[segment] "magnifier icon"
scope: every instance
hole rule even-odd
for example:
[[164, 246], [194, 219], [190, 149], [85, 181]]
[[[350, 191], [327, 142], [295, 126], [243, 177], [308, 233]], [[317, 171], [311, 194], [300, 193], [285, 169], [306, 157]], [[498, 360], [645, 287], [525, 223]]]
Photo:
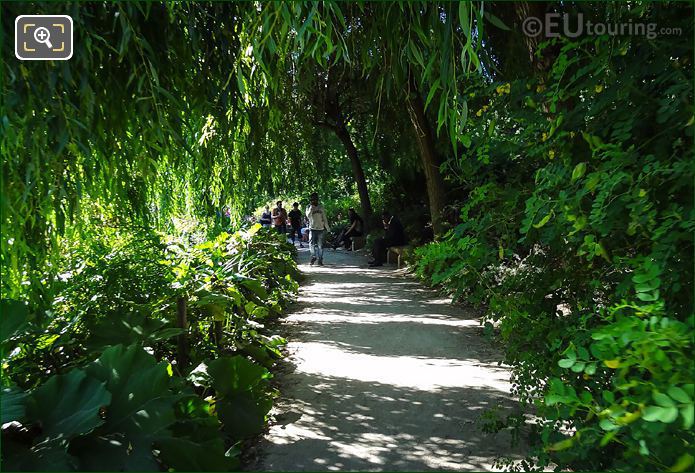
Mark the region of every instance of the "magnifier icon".
[[38, 27], [34, 32], [34, 38], [37, 42], [45, 44], [48, 48], [52, 49], [52, 44], [50, 41], [50, 33], [48, 29], [44, 27]]

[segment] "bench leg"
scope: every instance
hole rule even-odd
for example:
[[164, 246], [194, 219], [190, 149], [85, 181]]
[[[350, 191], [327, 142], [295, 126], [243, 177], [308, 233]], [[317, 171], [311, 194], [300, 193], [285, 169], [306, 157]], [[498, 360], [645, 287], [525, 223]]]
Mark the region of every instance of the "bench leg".
[[386, 263], [389, 264], [390, 264], [390, 257], [391, 253], [389, 249], [387, 247], [387, 254]]
[[397, 268], [400, 269], [401, 265], [401, 256], [402, 255], [398, 254], [397, 264]]

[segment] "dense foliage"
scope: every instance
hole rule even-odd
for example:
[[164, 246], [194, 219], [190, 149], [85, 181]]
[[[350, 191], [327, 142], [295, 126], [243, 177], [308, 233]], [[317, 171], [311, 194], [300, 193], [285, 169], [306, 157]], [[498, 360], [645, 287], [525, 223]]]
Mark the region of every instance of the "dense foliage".
[[[475, 303], [483, 308], [489, 327], [498, 327], [506, 353], [505, 362], [512, 367], [515, 394], [538, 409], [537, 463], [584, 470], [687, 469], [692, 463], [694, 394], [692, 370], [693, 310], [693, 130], [692, 45], [680, 38], [662, 38], [658, 40], [600, 37], [546, 41], [539, 53], [555, 59], [545, 76], [532, 75], [508, 82], [480, 80], [465, 90], [476, 105], [462, 141], [466, 149], [463, 157], [446, 162], [450, 180], [467, 197], [460, 202], [461, 221], [442, 241], [417, 249], [417, 273], [429, 282], [446, 288], [457, 300]], [[691, 24], [662, 13], [659, 24], [680, 25], [691, 36]]]
[[[51, 311], [36, 312], [23, 302], [4, 299], [2, 310], [3, 391], [2, 402], [2, 443], [4, 468], [11, 470], [157, 470], [164, 468], [201, 471], [238, 469], [239, 443], [263, 430], [274, 393], [268, 384], [270, 367], [279, 357], [283, 338], [265, 335], [264, 324], [278, 314], [297, 290], [296, 269], [291, 249], [273, 233], [255, 226], [246, 232], [222, 233], [212, 240], [188, 232], [175, 237], [152, 233], [136, 236], [109, 231], [67, 251]], [[182, 327], [176, 317], [184, 301], [188, 326]]]

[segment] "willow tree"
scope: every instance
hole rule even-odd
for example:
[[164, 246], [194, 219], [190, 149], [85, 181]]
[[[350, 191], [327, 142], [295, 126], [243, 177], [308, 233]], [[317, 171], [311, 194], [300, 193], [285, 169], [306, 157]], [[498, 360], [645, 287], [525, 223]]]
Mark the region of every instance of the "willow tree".
[[[55, 5], [39, 4], [34, 13], [69, 13], [76, 24], [73, 59], [63, 62], [23, 62], [3, 58], [2, 151], [2, 240], [3, 296], [15, 297], [27, 291], [43, 291], [46, 286], [42, 268], [57, 250], [64, 231], [78, 231], [94, 224], [94, 219], [125, 225], [166, 225], [169, 217], [180, 211], [205, 215], [224, 198], [244, 199], [250, 193], [242, 186], [251, 181], [253, 190], [258, 189], [258, 180], [243, 179], [251, 135], [248, 115], [243, 113], [244, 96], [229, 78], [230, 63], [243, 54], [237, 21], [255, 8], [250, 4], [193, 4], [113, 3], [83, 4]], [[2, 18], [4, 31], [12, 31], [12, 19], [21, 12], [18, 4], [7, 5]], [[3, 35], [5, 51], [12, 51], [12, 35]], [[205, 147], [211, 139], [219, 139], [227, 146]]]
[[[445, 191], [434, 134], [448, 136], [452, 153], [458, 153], [468, 114], [467, 99], [462, 92], [462, 83], [469, 73], [482, 70], [477, 52], [481, 45], [485, 17], [494, 23], [502, 23], [495, 16], [485, 13], [481, 4], [461, 2], [438, 5], [425, 2], [340, 4], [336, 2], [289, 3], [270, 3], [263, 5], [258, 17], [251, 44], [261, 64], [273, 64], [278, 50], [292, 53], [300, 62], [309, 58], [324, 67], [341, 63], [353, 68], [357, 63], [363, 77], [368, 78], [376, 83], [375, 100], [405, 101], [419, 145], [424, 178], [428, 192], [431, 216], [436, 233], [443, 232], [441, 212], [445, 202]], [[274, 76], [282, 73], [281, 69], [262, 68]], [[436, 118], [430, 120], [428, 112], [436, 109]]]

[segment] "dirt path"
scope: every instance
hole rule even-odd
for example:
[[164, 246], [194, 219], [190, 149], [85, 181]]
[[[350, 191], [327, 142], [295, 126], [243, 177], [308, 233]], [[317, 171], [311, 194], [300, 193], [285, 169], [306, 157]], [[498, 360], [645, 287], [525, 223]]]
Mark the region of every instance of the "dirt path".
[[309, 278], [301, 290], [298, 309], [287, 318], [282, 330], [290, 337], [288, 371], [278, 377], [282, 393], [275, 410], [276, 422], [260, 445], [260, 470], [283, 471], [359, 470], [363, 471], [490, 470], [495, 456], [517, 456], [506, 434], [491, 435], [483, 433], [481, 416], [484, 410], [496, 407], [505, 412], [515, 407], [509, 396], [508, 372], [496, 364], [500, 357], [482, 335], [478, 321], [393, 268], [367, 269], [365, 256], [339, 250], [326, 252], [325, 267], [310, 267], [305, 249], [300, 252], [300, 267]]

